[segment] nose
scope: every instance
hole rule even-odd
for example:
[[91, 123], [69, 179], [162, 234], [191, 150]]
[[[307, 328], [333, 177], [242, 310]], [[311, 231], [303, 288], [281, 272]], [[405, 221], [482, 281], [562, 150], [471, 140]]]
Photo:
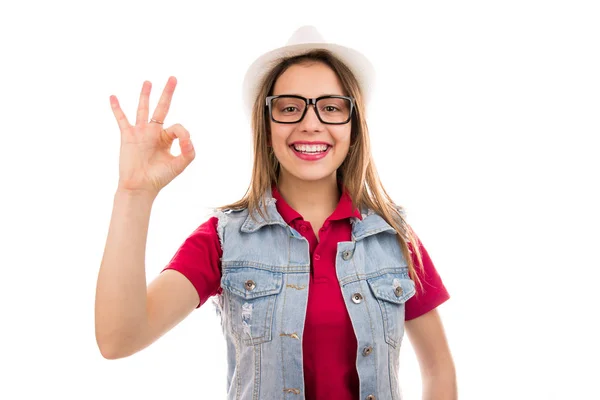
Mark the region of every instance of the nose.
[[304, 131], [320, 131], [322, 127], [322, 124], [318, 117], [316, 113], [316, 105], [312, 104], [307, 106], [308, 108], [304, 117], [300, 122], [300, 129]]

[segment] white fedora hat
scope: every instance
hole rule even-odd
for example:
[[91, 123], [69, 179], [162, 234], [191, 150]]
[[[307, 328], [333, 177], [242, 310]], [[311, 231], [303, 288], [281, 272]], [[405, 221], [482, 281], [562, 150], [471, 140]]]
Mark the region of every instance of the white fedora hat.
[[243, 83], [243, 99], [246, 112], [250, 115], [262, 82], [267, 73], [283, 58], [299, 55], [313, 49], [325, 49], [330, 51], [343, 62], [355, 75], [361, 90], [365, 104], [367, 104], [374, 86], [375, 76], [373, 65], [362, 53], [348, 47], [326, 42], [314, 26], [302, 26], [293, 33], [286, 45], [266, 53], [255, 60], [247, 70]]

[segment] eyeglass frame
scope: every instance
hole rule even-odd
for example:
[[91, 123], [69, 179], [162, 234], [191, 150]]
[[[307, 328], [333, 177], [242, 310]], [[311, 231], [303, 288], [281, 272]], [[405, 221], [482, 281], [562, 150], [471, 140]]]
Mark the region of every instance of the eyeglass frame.
[[[354, 98], [348, 96], [334, 95], [327, 95], [314, 98], [307, 98], [297, 95], [275, 95], [275, 96], [266, 96], [266, 105], [268, 109], [270, 118], [274, 122], [284, 124], [293, 124], [301, 122], [305, 116], [310, 105], [314, 105], [314, 110], [317, 117], [321, 123], [329, 125], [340, 125], [347, 124], [352, 118], [355, 106]], [[350, 112], [347, 120], [343, 122], [324, 122], [315, 106], [318, 101], [327, 98], [339, 98], [349, 100], [350, 104]], [[274, 119], [272, 112], [272, 100], [280, 97], [300, 99], [305, 101], [306, 106], [301, 117], [297, 121], [289, 122], [278, 121]]]

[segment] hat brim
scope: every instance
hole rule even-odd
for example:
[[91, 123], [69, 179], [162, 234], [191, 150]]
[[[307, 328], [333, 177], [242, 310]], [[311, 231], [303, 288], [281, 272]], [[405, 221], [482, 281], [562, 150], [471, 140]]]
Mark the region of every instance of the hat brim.
[[330, 51], [346, 65], [356, 77], [362, 93], [364, 103], [367, 104], [374, 87], [375, 79], [375, 75], [374, 68], [370, 61], [361, 53], [353, 49], [340, 45], [329, 43], [302, 43], [300, 44], [284, 46], [268, 52], [256, 59], [250, 66], [245, 75], [243, 83], [243, 99], [246, 112], [250, 116], [262, 82], [266, 75], [284, 58], [300, 55], [314, 49], [325, 49]]

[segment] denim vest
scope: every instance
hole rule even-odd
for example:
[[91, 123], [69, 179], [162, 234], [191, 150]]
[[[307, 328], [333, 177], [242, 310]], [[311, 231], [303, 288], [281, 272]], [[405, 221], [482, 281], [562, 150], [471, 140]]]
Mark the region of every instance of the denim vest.
[[[227, 349], [227, 399], [283, 399], [298, 400], [305, 399], [303, 370], [302, 340], [309, 286], [310, 264], [309, 243], [303, 236], [285, 222], [277, 210], [269, 189], [266, 198], [266, 219], [255, 212], [253, 221], [247, 210], [218, 212], [218, 232], [222, 247], [222, 294], [214, 299], [225, 336]], [[395, 230], [378, 215], [368, 209], [362, 219], [352, 218], [352, 242], [338, 242], [335, 264], [338, 280], [358, 343], [356, 366], [360, 383], [360, 400], [401, 400], [401, 394], [398, 379], [399, 353], [404, 331], [405, 302], [415, 294], [415, 283], [409, 278], [407, 263], [398, 244]]]

